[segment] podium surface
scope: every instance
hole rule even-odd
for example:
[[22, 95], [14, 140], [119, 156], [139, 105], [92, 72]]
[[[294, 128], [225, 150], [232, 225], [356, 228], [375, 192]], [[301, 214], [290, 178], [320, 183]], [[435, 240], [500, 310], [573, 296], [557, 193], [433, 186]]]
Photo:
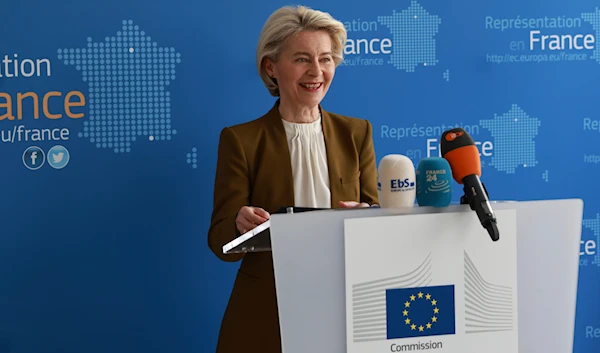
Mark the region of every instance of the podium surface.
[[[466, 205], [456, 205], [445, 208], [420, 207], [396, 209], [368, 209], [329, 210], [301, 213], [272, 215], [268, 225], [273, 256], [281, 331], [283, 353], [326, 352], [347, 353], [346, 294], [345, 272], [344, 227], [345, 220], [378, 217], [409, 217], [420, 214], [453, 213], [466, 213], [476, 218], [475, 213]], [[583, 207], [582, 200], [562, 200], [491, 203], [494, 210], [516, 210], [516, 238], [518, 313], [518, 342], [519, 352], [532, 353], [572, 353], [579, 263], [579, 244]], [[481, 236], [492, 242], [485, 229], [481, 227]], [[499, 219], [500, 236], [502, 240], [502, 224]]]

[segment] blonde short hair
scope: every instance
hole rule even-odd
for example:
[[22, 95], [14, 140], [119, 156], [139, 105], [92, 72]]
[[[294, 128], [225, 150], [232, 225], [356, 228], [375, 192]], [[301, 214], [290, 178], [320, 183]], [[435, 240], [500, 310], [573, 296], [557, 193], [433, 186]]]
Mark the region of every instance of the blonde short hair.
[[280, 54], [287, 39], [299, 33], [304, 30], [322, 30], [327, 31], [330, 35], [332, 42], [333, 59], [336, 66], [340, 64], [343, 59], [343, 51], [347, 38], [347, 33], [343, 24], [339, 21], [335, 19], [328, 13], [316, 10], [303, 6], [285, 6], [272, 13], [263, 26], [258, 43], [256, 57], [258, 70], [261, 78], [272, 96], [279, 96], [279, 89], [274, 79], [269, 76], [263, 64], [266, 58], [276, 61]]

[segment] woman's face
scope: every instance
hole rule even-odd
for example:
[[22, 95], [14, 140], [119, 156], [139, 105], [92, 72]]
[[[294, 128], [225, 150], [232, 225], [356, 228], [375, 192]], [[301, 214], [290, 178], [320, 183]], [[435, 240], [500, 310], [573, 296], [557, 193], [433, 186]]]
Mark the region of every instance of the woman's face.
[[287, 40], [276, 63], [267, 58], [266, 65], [267, 73], [276, 79], [280, 92], [281, 100], [297, 105], [313, 107], [321, 102], [328, 90], [335, 73], [335, 63], [333, 59], [331, 37], [326, 31], [302, 31], [298, 35]]

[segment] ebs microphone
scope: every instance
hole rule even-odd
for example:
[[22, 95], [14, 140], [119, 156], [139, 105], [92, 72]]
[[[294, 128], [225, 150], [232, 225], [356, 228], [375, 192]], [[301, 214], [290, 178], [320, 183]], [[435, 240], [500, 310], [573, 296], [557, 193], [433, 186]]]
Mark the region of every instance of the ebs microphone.
[[391, 154], [383, 157], [380, 162], [378, 168], [378, 190], [380, 207], [385, 208], [408, 207], [413, 207], [415, 202], [415, 196], [416, 192], [415, 183], [415, 170], [413, 162], [406, 156], [398, 154]]
[[417, 167], [416, 174], [416, 186], [417, 184], [416, 196], [419, 206], [446, 207], [450, 205], [452, 197], [452, 172], [449, 164], [446, 159], [438, 157], [429, 157], [421, 159]]
[[454, 128], [443, 133], [441, 139], [441, 151], [442, 155], [449, 163], [451, 167], [453, 176], [457, 183], [464, 184], [464, 190], [466, 199], [471, 209], [475, 211], [482, 225], [489, 233], [493, 241], [499, 240], [499, 232], [496, 217], [489, 202], [487, 193], [480, 180], [481, 170], [481, 164], [478, 150], [471, 136], [463, 128]]

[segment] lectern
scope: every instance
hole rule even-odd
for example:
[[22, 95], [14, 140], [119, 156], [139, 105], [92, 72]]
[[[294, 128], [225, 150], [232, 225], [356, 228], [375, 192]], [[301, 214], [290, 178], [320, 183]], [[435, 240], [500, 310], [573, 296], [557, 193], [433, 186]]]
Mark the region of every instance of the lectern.
[[506, 337], [507, 346], [489, 349], [485, 352], [571, 353], [573, 348], [583, 202], [579, 199], [515, 202], [493, 202], [492, 207], [497, 212], [500, 241], [493, 242], [468, 205], [454, 205], [444, 208], [429, 207], [342, 209], [274, 214], [268, 222], [224, 246], [223, 252], [272, 251], [273, 257], [283, 353], [328, 353], [430, 350], [437, 352], [482, 352], [477, 347], [490, 339]]

